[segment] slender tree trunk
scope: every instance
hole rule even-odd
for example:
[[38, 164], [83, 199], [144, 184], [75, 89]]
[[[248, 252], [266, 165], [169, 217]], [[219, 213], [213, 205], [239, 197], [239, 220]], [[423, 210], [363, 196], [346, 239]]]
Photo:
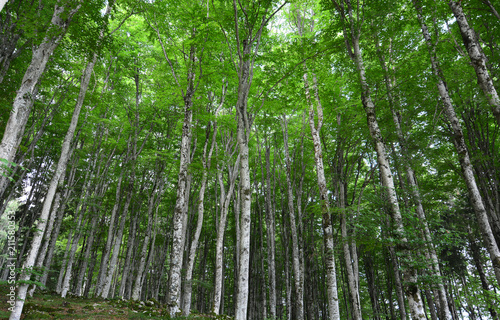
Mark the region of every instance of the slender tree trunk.
[[320, 136], [320, 132], [323, 122], [323, 110], [319, 98], [315, 76], [313, 79], [317, 116], [317, 126], [315, 122], [314, 102], [311, 98], [307, 76], [307, 68], [303, 78], [306, 97], [309, 107], [309, 122], [314, 146], [316, 170], [317, 176], [320, 199], [322, 214], [326, 267], [329, 314], [329, 320], [335, 320], [340, 319], [340, 313], [338, 297], [338, 290], [336, 276], [336, 271], [334, 249], [334, 240], [329, 201], [324, 170], [323, 157]]
[[[114, 235], [114, 240], [111, 258], [109, 263], [109, 267], [106, 272], [105, 277], [102, 284], [102, 290], [100, 293], [100, 297], [107, 299], [110, 293], [112, 283], [116, 268], [118, 264], [118, 259], [122, 241], [125, 224], [129, 211], [129, 207], [131, 200], [133, 196], [134, 186], [134, 174], [132, 169], [132, 176], [129, 182], [129, 188], [121, 217], [120, 224], [115, 236]], [[111, 295], [114, 294], [112, 290]]]
[[[325, 250], [328, 302], [329, 319], [332, 320], [340, 319], [340, 314], [337, 283], [337, 274], [335, 264], [335, 249], [333, 239], [333, 228], [330, 211], [330, 204], [328, 198], [328, 191], [326, 186], [325, 171], [323, 163], [323, 152], [321, 146], [320, 132], [323, 125], [323, 108], [320, 101], [316, 82], [316, 78], [313, 73], [313, 81], [316, 106], [316, 116], [314, 110], [314, 105], [309, 88], [309, 83], [307, 79], [307, 68], [305, 68], [304, 79], [304, 87], [307, 101], [309, 105], [309, 124], [313, 141], [314, 149], [314, 160], [316, 164], [316, 172], [318, 183], [321, 207], [321, 211], [323, 216], [323, 235]], [[317, 126], [315, 122], [315, 115], [318, 120]]]
[[377, 43], [377, 50], [380, 62], [384, 71], [384, 75], [388, 99], [390, 104], [399, 144], [402, 155], [404, 165], [406, 172], [406, 176], [409, 187], [415, 206], [415, 211], [419, 220], [422, 225], [422, 233], [427, 245], [428, 255], [429, 253], [430, 274], [436, 278], [437, 286], [440, 318], [443, 320], [451, 320], [451, 314], [448, 307], [448, 303], [443, 283], [440, 279], [441, 275], [439, 263], [436, 251], [433, 244], [434, 243], [427, 221], [421, 198], [420, 191], [417, 182], [416, 176], [411, 163], [406, 140], [403, 134], [400, 115], [395, 109], [395, 102], [391, 93], [393, 86], [389, 78], [389, 72], [383, 55]]
[[146, 267], [146, 261], [148, 254], [148, 249], [150, 246], [150, 240], [152, 237], [150, 253], [150, 258], [153, 253], [155, 235], [152, 236], [153, 224], [156, 219], [156, 214], [159, 202], [163, 193], [165, 181], [161, 178], [162, 172], [157, 170], [156, 175], [156, 179], [149, 198], [148, 209], [148, 223], [147, 228], [139, 258], [139, 264], [131, 295], [132, 299], [136, 301], [140, 299], [141, 290], [143, 286], [143, 281], [145, 276], [144, 272]]
[[136, 244], [135, 246], [138, 219], [139, 215], [135, 211], [134, 216], [132, 221], [130, 221], [130, 226], [128, 238], [126, 246], [127, 250], [124, 262], [118, 295], [121, 298], [128, 300], [129, 298], [126, 293], [127, 282], [131, 268], [131, 264], [133, 263], [133, 257], [132, 257]]
[[288, 148], [288, 135], [287, 120], [285, 114], [282, 117], [285, 158], [285, 162], [286, 170], [285, 168], [288, 196], [288, 210], [290, 222], [290, 227], [292, 238], [292, 263], [294, 276], [295, 300], [294, 298], [295, 312], [295, 319], [300, 320], [304, 319], [304, 308], [303, 285], [304, 284], [303, 275], [301, 271], [301, 263], [299, 253], [299, 244], [297, 232], [297, 226], [295, 218], [295, 213], [293, 197], [293, 191], [291, 177], [291, 160]]
[[[46, 65], [50, 57], [58, 46], [65, 34], [73, 17], [81, 7], [81, 1], [78, 0], [76, 8], [66, 8], [56, 3], [50, 25], [47, 30], [46, 35], [42, 42], [37, 48], [33, 50], [32, 60], [25, 73], [19, 90], [17, 90], [10, 116], [6, 126], [0, 146], [0, 159], [7, 161], [6, 167], [11, 167], [10, 163], [14, 161], [15, 154], [20, 144], [35, 98], [37, 91], [37, 85], [40, 78], [46, 69]], [[7, 184], [7, 171], [0, 167], [0, 194], [2, 194]], [[22, 309], [21, 302], [11, 316], [11, 319], [16, 319], [20, 317], [20, 313]], [[32, 263], [28, 261], [27, 268]], [[23, 300], [25, 294], [23, 292]]]
[[[485, 296], [489, 296], [490, 287], [483, 268], [481, 261], [481, 256], [480, 249], [476, 242], [476, 240], [471, 236], [469, 238], [469, 246], [475, 267], [476, 267], [480, 280], [482, 289]], [[494, 307], [493, 301], [486, 301], [488, 310], [490, 313], [492, 319], [498, 320], [498, 314]], [[469, 235], [474, 235], [473, 234], [471, 229], [470, 231], [470, 226], [468, 226]]]
[[82, 265], [80, 266], [76, 284], [75, 295], [82, 296], [83, 290], [84, 279], [87, 268], [92, 250], [97, 250], [93, 247], [94, 243], [95, 235], [97, 231], [97, 223], [99, 219], [98, 213], [94, 210], [90, 225], [90, 234], [87, 240], [86, 250], [82, 261]]
[[61, 273], [65, 270], [64, 277], [61, 288], [61, 297], [65, 298], [70, 288], [70, 282], [72, 278], [73, 263], [74, 263], [76, 252], [79, 246], [79, 241], [83, 233], [83, 219], [85, 215], [86, 207], [85, 201], [87, 200], [85, 196], [78, 205], [79, 209], [79, 217], [76, 228], [75, 234], [72, 240], [72, 243], [67, 260], [66, 267], [62, 268]]
[[[353, 257], [351, 253], [351, 247], [350, 242], [354, 240], [349, 239], [347, 231], [347, 225], [345, 209], [345, 202], [344, 187], [343, 182], [340, 182], [339, 185], [340, 190], [339, 194], [341, 214], [341, 234], [343, 243], [344, 259], [345, 259], [350, 298], [352, 305], [352, 318], [355, 320], [362, 320], [361, 303], [359, 295], [359, 286], [357, 270], [355, 266], [357, 260], [357, 256]], [[356, 250], [356, 245], [352, 251]]]
[[266, 225], [267, 238], [268, 258], [269, 295], [270, 317], [273, 320], [277, 318], [276, 309], [277, 300], [276, 293], [276, 277], [275, 254], [275, 211], [271, 200], [273, 200], [271, 190], [270, 156], [270, 147], [266, 145], [266, 152], [265, 156], [266, 160]]
[[[37, 260], [35, 266], [37, 268], [42, 268], [43, 264], [53, 231], [56, 216], [58, 212], [59, 207], [61, 198], [61, 191], [58, 191], [55, 196], [54, 203], [53, 201], [53, 206], [48, 224], [48, 227], [45, 233], [43, 245], [37, 257]], [[36, 285], [32, 285], [34, 286], [28, 291], [28, 294], [31, 298], [36, 288]], [[64, 181], [64, 173], [60, 180]], [[37, 281], [39, 281], [39, 276], [37, 276]]]
[[217, 127], [214, 123], [212, 141], [210, 149], [207, 156], [207, 149], [210, 136], [210, 130], [211, 124], [207, 128], [205, 145], [204, 145], [202, 161], [203, 167], [203, 171], [200, 189], [198, 199], [198, 218], [195, 233], [189, 251], [184, 290], [183, 297], [182, 313], [186, 316], [190, 315], [192, 288], [192, 277], [199, 239], [202, 230], [204, 215], [204, 199], [208, 175], [208, 171], [210, 167], [212, 154], [216, 143]]
[[[37, 230], [33, 239], [30, 251], [22, 269], [26, 270], [33, 267], [41, 244], [42, 237], [47, 225], [48, 216], [50, 212], [58, 183], [63, 172], [66, 168], [70, 153], [70, 147], [78, 122], [80, 112], [90, 80], [90, 74], [86, 74], [88, 70], [93, 68], [94, 61], [88, 63], [86, 71], [82, 77], [82, 82], [79, 96], [73, 114], [71, 122], [64, 140], [60, 156], [55, 173], [51, 180], [47, 194], [45, 198], [43, 207], [39, 222], [37, 225]], [[16, 320], [20, 318], [27, 292], [28, 284], [21, 284], [18, 290], [18, 298], [13, 312], [11, 313], [10, 320]], [[30, 272], [23, 271], [20, 280], [29, 281], [31, 277]]]
[[479, 85], [486, 97], [491, 107], [497, 122], [500, 126], [500, 99], [491, 77], [488, 72], [486, 64], [486, 57], [477, 38], [476, 34], [472, 27], [470, 27], [462, 8], [461, 1], [456, 1], [450, 0], [448, 4], [455, 17], [461, 33], [464, 44], [466, 48], [477, 77]]
[[[113, 237], [115, 231], [116, 215], [120, 207], [121, 201], [121, 189], [122, 185], [123, 177], [127, 169], [123, 168], [118, 179], [117, 184], [115, 195], [115, 199], [111, 214], [108, 230], [106, 244], [103, 250], [99, 271], [96, 287], [96, 295], [100, 296], [101, 295], [107, 270], [108, 270], [108, 264], [109, 258], [111, 254]], [[128, 154], [123, 161], [123, 166], [127, 166], [128, 160]]]
[[[183, 263], [183, 257], [185, 233], [184, 223], [185, 219], [186, 193], [188, 181], [188, 167], [190, 160], [191, 137], [192, 133], [191, 126], [193, 115], [192, 109], [193, 105], [192, 99], [194, 94], [195, 89], [193, 85], [194, 73], [191, 68], [188, 73], [188, 86], [184, 95], [184, 118], [180, 150], [180, 164], [177, 187], [177, 196], [173, 220], [173, 231], [172, 238], [173, 244], [170, 256], [169, 286], [168, 293], [168, 306], [170, 316], [173, 316], [180, 311], [181, 303], [181, 270]], [[193, 47], [191, 47], [191, 60], [194, 60], [193, 51]]]
[[[228, 212], [232, 196], [233, 196], [237, 175], [237, 170], [239, 166], [240, 157], [239, 154], [232, 168], [228, 163], [227, 167], [228, 171], [228, 190], [226, 194], [222, 174], [222, 168], [218, 168], [217, 176], [220, 189], [220, 217], [217, 229], [217, 233], [215, 253], [215, 270], [214, 297], [212, 309], [215, 314], [219, 314], [220, 312], [223, 295], [223, 253], [224, 237]], [[231, 151], [231, 141], [229, 138], [225, 147], [225, 154], [234, 154], [235, 149]]]
[[464, 137], [461, 125], [457, 116], [449, 95], [448, 89], [446, 84], [435, 53], [435, 48], [425, 23], [421, 14], [421, 9], [416, 0], [412, 0], [417, 11], [417, 16], [421, 26], [423, 36], [427, 44], [430, 56], [432, 70], [438, 81], [437, 85], [439, 94], [444, 108], [444, 112], [451, 125], [453, 132], [453, 137], [463, 175], [468, 191], [472, 206], [476, 215], [483, 239], [490, 256], [497, 281], [500, 285], [500, 251], [493, 234], [488, 220], [488, 216], [485, 208], [474, 176], [473, 169]]
[[[350, 31], [350, 35], [344, 26], [344, 35], [348, 49], [348, 53], [355, 64], [358, 72], [362, 103], [367, 117], [368, 126], [370, 133], [377, 155], [377, 161], [379, 166], [381, 181], [385, 191], [389, 209], [394, 227], [394, 235], [401, 245], [401, 253], [406, 258], [403, 260], [411, 260], [411, 254], [408, 245], [408, 241], [405, 235], [404, 225], [394, 185], [394, 179], [390, 167], [385, 146], [375, 113], [375, 106], [372, 100], [369, 86], [366, 77], [364, 64], [359, 45], [360, 31], [360, 27], [355, 20], [353, 16], [352, 6], [350, 0], [345, 0], [340, 4], [336, 3], [337, 8], [343, 17], [345, 23], [349, 25]], [[404, 268], [405, 292], [408, 299], [410, 309], [413, 319], [425, 319], [425, 315], [417, 279], [417, 270], [406, 262], [403, 267]], [[345, 9], [344, 2], [347, 7]]]

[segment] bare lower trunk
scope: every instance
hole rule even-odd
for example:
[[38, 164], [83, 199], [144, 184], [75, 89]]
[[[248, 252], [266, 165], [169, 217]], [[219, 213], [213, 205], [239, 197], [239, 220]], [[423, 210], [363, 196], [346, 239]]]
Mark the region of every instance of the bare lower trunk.
[[206, 139], [203, 151], [203, 159], [202, 157], [203, 170], [202, 179], [198, 199], [198, 218], [195, 233], [190, 248], [188, 258], [184, 289], [182, 303], [182, 312], [187, 317], [190, 313], [192, 289], [192, 276], [199, 239], [202, 230], [204, 215], [204, 199], [208, 175], [208, 170], [210, 167], [212, 154], [216, 143], [217, 128], [214, 124], [214, 131], [211, 146], [207, 157], [207, 149], [210, 136], [210, 124], [207, 129]]
[[172, 249], [170, 257], [169, 287], [168, 294], [169, 314], [173, 316], [180, 311], [181, 287], [181, 270], [183, 262], [183, 245], [184, 233], [185, 207], [187, 183], [188, 174], [187, 170], [190, 158], [191, 129], [192, 115], [192, 105], [191, 96], [189, 99], [185, 99], [183, 132], [182, 133], [180, 152], [180, 167], [178, 176], [177, 193], [177, 198], [174, 213], [173, 222]]
[[301, 270], [301, 263], [299, 253], [299, 246], [297, 226], [295, 218], [295, 210], [293, 198], [293, 191], [291, 177], [291, 161], [288, 146], [288, 135], [287, 120], [284, 114], [282, 121], [283, 125], [284, 149], [285, 153], [286, 177], [288, 196], [288, 210], [290, 222], [290, 227], [292, 238], [292, 263], [294, 275], [293, 280], [294, 278], [295, 297], [294, 301], [295, 309], [295, 319], [302, 320], [304, 317], [303, 276]]
[[98, 216], [97, 212], [94, 211], [90, 226], [90, 234], [87, 240], [86, 248], [82, 263], [80, 267], [75, 290], [75, 295], [82, 296], [83, 290], [84, 279], [91, 253], [93, 248], [94, 241], [97, 229]]
[[[111, 214], [108, 230], [106, 243], [102, 254], [99, 272], [96, 287], [96, 295], [101, 295], [104, 282], [108, 265], [109, 258], [111, 254], [113, 237], [115, 231], [116, 215], [119, 209], [121, 202], [121, 190], [123, 178], [126, 170], [122, 169], [118, 180], [115, 195], [115, 199]], [[128, 161], [128, 156], [123, 162], [124, 166]]]
[[[347, 224], [345, 216], [345, 213], [342, 213], [341, 218], [341, 232], [343, 244], [343, 248], [344, 258], [346, 265], [350, 299], [352, 302], [352, 318], [355, 320], [361, 320], [361, 305], [359, 293], [359, 286], [357, 269], [355, 266], [357, 263], [357, 256], [354, 258], [350, 252], [356, 250], [356, 246], [351, 250], [350, 240], [347, 233]], [[338, 197], [342, 197], [342, 191]], [[341, 205], [341, 209], [345, 209], [345, 205], [343, 208]]]
[[116, 268], [118, 264], [118, 259], [122, 241], [125, 224], [129, 211], [129, 207], [133, 194], [133, 176], [130, 182], [129, 188], [123, 210], [119, 227], [116, 234], [114, 236], [114, 241], [113, 245], [111, 258], [109, 262], [109, 267], [105, 275], [102, 285], [102, 290], [100, 294], [100, 297], [107, 299], [110, 293], [111, 287], [115, 273]]
[[270, 175], [271, 177], [270, 166], [270, 148], [266, 144], [266, 216], [266, 227], [267, 237], [268, 259], [269, 287], [269, 295], [270, 317], [273, 320], [277, 318], [276, 309], [277, 300], [276, 293], [276, 278], [275, 255], [275, 211], [272, 203], [271, 182]]
[[128, 238], [126, 248], [127, 248], [126, 255], [124, 261], [124, 265], [118, 293], [118, 297], [128, 300], [129, 298], [126, 293], [127, 281], [129, 278], [130, 269], [132, 268], [131, 263], [132, 265], [133, 260], [132, 256], [135, 248], [136, 233], [138, 217], [138, 213], [135, 213], [134, 219], [130, 222], [130, 226]]
[[[156, 219], [156, 213], [158, 209], [158, 204], [164, 189], [164, 180], [161, 179], [162, 172], [157, 172], [155, 183], [152, 189], [151, 194], [149, 198], [148, 209], [148, 221], [146, 234], [144, 238], [142, 247], [141, 252], [139, 256], [140, 261], [137, 270], [137, 272], [132, 291], [131, 298], [136, 301], [140, 299], [140, 295], [143, 281], [145, 275], [144, 273], [146, 266], [146, 260], [149, 252], [147, 252], [151, 242], [151, 249], [149, 253], [150, 257], [154, 254], [153, 250], [154, 246], [154, 234], [152, 241], [150, 241], [152, 234], [153, 224]], [[153, 211], [155, 211], [154, 218], [153, 215]]]
[[[227, 164], [228, 173], [229, 177], [228, 182], [228, 192], [225, 191], [221, 167], [218, 171], [217, 176], [221, 193], [220, 196], [220, 217], [217, 230], [215, 264], [214, 300], [213, 301], [212, 311], [216, 314], [220, 314], [221, 305], [223, 294], [223, 247], [225, 230], [229, 206], [234, 193], [235, 183], [236, 185], [237, 172], [239, 165], [240, 157], [238, 156], [233, 166]], [[231, 140], [227, 140], [225, 148], [225, 154], [233, 154], [235, 150], [232, 150], [232, 144]]]
[[322, 215], [326, 266], [329, 315], [329, 320], [336, 320], [340, 319], [340, 314], [338, 296], [338, 290], [336, 276], [336, 269], [334, 251], [334, 241], [333, 228], [331, 220], [330, 208], [324, 170], [323, 157], [320, 136], [320, 132], [323, 122], [323, 110], [319, 99], [315, 77], [313, 80], [316, 106], [318, 123], [316, 127], [315, 120], [314, 103], [310, 96], [309, 85], [306, 72], [304, 75], [304, 85], [306, 96], [309, 106], [309, 121], [314, 147], [316, 168]]
[[[35, 267], [40, 269], [43, 265], [49, 244], [52, 237], [52, 233], [55, 223], [55, 219], [58, 212], [61, 198], [61, 191], [58, 191], [55, 196], [52, 210], [48, 224], [48, 226], [44, 236], [44, 242], [42, 247], [38, 255]], [[36, 288], [36, 285], [32, 285], [34, 286], [29, 290], [28, 294], [31, 298]], [[61, 177], [61, 181], [64, 181], [64, 173]], [[37, 276], [37, 281], [39, 281], [39, 276]]]

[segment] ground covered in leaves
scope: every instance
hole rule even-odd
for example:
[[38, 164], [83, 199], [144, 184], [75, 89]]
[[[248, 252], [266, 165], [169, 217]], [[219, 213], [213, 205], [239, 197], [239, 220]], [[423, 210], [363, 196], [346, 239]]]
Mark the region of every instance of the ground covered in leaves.
[[[106, 300], [94, 298], [85, 298], [70, 296], [63, 299], [54, 292], [38, 292], [31, 298], [26, 301], [23, 311], [22, 319], [25, 320], [31, 319], [35, 320], [48, 319], [84, 319], [88, 320], [107, 319], [111, 320], [140, 319], [172, 319], [168, 316], [167, 311], [164, 307], [154, 300], [143, 302], [138, 302], [118, 299], [110, 300]], [[0, 285], [0, 319], [8, 319], [10, 314], [8, 300], [8, 287], [4, 285]], [[193, 314], [189, 317], [177, 317], [173, 319], [231, 319], [225, 316], [218, 316]]]

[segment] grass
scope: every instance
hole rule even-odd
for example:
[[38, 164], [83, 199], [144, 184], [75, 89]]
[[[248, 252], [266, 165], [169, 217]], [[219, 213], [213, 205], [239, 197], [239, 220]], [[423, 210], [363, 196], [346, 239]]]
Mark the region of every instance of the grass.
[[[95, 298], [86, 298], [70, 296], [63, 299], [54, 292], [37, 292], [33, 297], [26, 300], [21, 319], [25, 320], [60, 319], [72, 319], [101, 320], [105, 319], [114, 320], [130, 320], [153, 319], [160, 320], [167, 319], [171, 319], [168, 315], [167, 310], [161, 305], [154, 301], [138, 302], [118, 299], [112, 300], [107, 300]], [[8, 287], [4, 285], [0, 285], [0, 319], [8, 319], [10, 314], [8, 300]], [[177, 317], [172, 319], [231, 319], [224, 316], [200, 315], [194, 314], [188, 317]]]

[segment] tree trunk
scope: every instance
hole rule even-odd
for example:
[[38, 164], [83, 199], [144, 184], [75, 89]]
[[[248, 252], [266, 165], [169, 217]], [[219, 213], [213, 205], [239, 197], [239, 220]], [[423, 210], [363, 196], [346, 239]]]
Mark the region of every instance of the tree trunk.
[[131, 264], [133, 263], [133, 259], [132, 255], [135, 250], [135, 245], [137, 229], [138, 220], [139, 214], [136, 212], [134, 212], [134, 216], [132, 221], [130, 221], [130, 226], [127, 243], [126, 247], [127, 249], [126, 255], [124, 261], [124, 267], [123, 267], [118, 296], [123, 299], [128, 300], [131, 298], [127, 296], [126, 291], [127, 282], [131, 268]]
[[266, 227], [267, 237], [268, 259], [269, 295], [270, 317], [273, 320], [277, 318], [276, 309], [277, 300], [276, 295], [276, 278], [275, 255], [275, 214], [274, 205], [272, 204], [275, 200], [271, 192], [270, 151], [270, 147], [266, 144], [266, 152], [265, 156], [266, 160]]
[[288, 135], [287, 120], [285, 114], [282, 117], [285, 158], [285, 168], [288, 196], [288, 211], [290, 222], [290, 227], [292, 238], [292, 263], [294, 276], [295, 300], [294, 298], [295, 314], [294, 318], [300, 320], [304, 320], [304, 299], [303, 295], [304, 285], [303, 275], [301, 271], [301, 260], [299, 254], [299, 244], [297, 227], [295, 217], [295, 213], [293, 197], [293, 191], [291, 177], [291, 160], [288, 148]]
[[[222, 168], [218, 167], [217, 174], [218, 182], [220, 189], [220, 217], [217, 228], [217, 233], [215, 253], [215, 270], [214, 297], [212, 311], [216, 314], [220, 314], [221, 303], [223, 296], [223, 248], [225, 231], [228, 212], [232, 196], [233, 198], [234, 191], [240, 159], [240, 155], [239, 154], [233, 166], [227, 164], [228, 176], [228, 190], [226, 194], [222, 173]], [[233, 147], [232, 140], [228, 136], [225, 147], [225, 155], [233, 155], [237, 149]]]
[[208, 175], [208, 170], [210, 167], [212, 154], [216, 143], [216, 139], [217, 129], [216, 124], [214, 124], [212, 141], [210, 149], [207, 157], [207, 150], [210, 134], [210, 129], [211, 125], [209, 124], [206, 131], [206, 139], [203, 151], [203, 155], [202, 159], [203, 169], [201, 184], [198, 199], [198, 217], [196, 229], [189, 251], [187, 267], [185, 281], [186, 281], [183, 296], [183, 302], [182, 309], [183, 315], [187, 316], [190, 315], [192, 287], [192, 276], [199, 239], [202, 229], [204, 214], [204, 199]]
[[440, 97], [443, 104], [445, 114], [452, 127], [453, 133], [453, 137], [463, 175], [468, 191], [471, 203], [477, 218], [483, 239], [490, 256], [497, 281], [500, 285], [500, 251], [493, 234], [488, 220], [488, 216], [485, 208], [474, 176], [473, 169], [464, 137], [461, 125], [454, 109], [443, 74], [440, 68], [435, 52], [435, 48], [421, 14], [421, 9], [415, 0], [412, 0], [417, 11], [417, 16], [421, 26], [423, 36], [427, 44], [430, 56], [432, 70], [438, 81], [437, 85]]
[[[186, 193], [188, 181], [188, 166], [190, 162], [191, 135], [192, 135], [191, 125], [193, 116], [193, 103], [192, 101], [195, 89], [193, 84], [194, 78], [194, 72], [192, 66], [188, 73], [188, 84], [184, 97], [184, 118], [181, 141], [180, 152], [180, 165], [178, 177], [176, 205], [174, 210], [172, 239], [173, 243], [170, 258], [169, 285], [168, 292], [168, 306], [170, 316], [174, 316], [180, 311], [181, 305], [181, 270], [183, 263], [183, 257], [185, 233], [184, 223], [187, 212], [185, 211], [186, 201]], [[194, 49], [191, 45], [191, 61], [194, 61]]]
[[[70, 154], [70, 146], [76, 129], [81, 108], [83, 103], [90, 79], [90, 72], [86, 72], [95, 65], [95, 60], [87, 64], [86, 71], [82, 77], [82, 82], [78, 98], [68, 130], [64, 139], [60, 157], [53, 177], [50, 183], [44, 202], [42, 211], [35, 235], [32, 242], [31, 248], [25, 261], [23, 268], [25, 270], [33, 267], [41, 244], [42, 237], [47, 225], [48, 216], [50, 212], [58, 183], [62, 174], [66, 169], [67, 164]], [[18, 298], [13, 312], [11, 313], [10, 320], [16, 320], [20, 318], [27, 292], [28, 284], [21, 284], [18, 290]], [[30, 272], [24, 271], [19, 278], [25, 281], [29, 281], [31, 277]]]
[[[357, 256], [353, 257], [351, 253], [351, 248], [350, 242], [354, 240], [349, 239], [347, 231], [347, 225], [345, 209], [344, 192], [344, 187], [342, 182], [340, 182], [340, 190], [339, 194], [341, 214], [341, 233], [343, 244], [344, 259], [345, 259], [348, 283], [349, 289], [350, 299], [352, 303], [352, 318], [355, 320], [361, 320], [362, 318], [360, 297], [359, 296], [359, 286], [357, 268], [355, 267], [357, 259]], [[356, 247], [354, 244], [354, 248], [352, 251], [356, 251]]]
[[[14, 160], [15, 155], [21, 141], [35, 98], [37, 91], [37, 85], [40, 78], [44, 72], [48, 61], [64, 36], [69, 26], [71, 19], [81, 7], [81, 2], [80, 0], [75, 8], [66, 8], [56, 3], [50, 25], [47, 30], [46, 35], [42, 42], [37, 48], [33, 50], [32, 60], [25, 73], [20, 87], [16, 94], [10, 116], [6, 126], [0, 146], [0, 159], [8, 162], [4, 164], [8, 169]], [[0, 194], [2, 194], [7, 184], [7, 180], [8, 172], [1, 168], [0, 181]], [[11, 316], [11, 320], [19, 318], [22, 307], [21, 302]], [[23, 300], [25, 294], [23, 292]]]
[[[382, 136], [375, 113], [375, 106], [371, 98], [370, 89], [367, 82], [364, 64], [359, 45], [360, 31], [359, 26], [355, 26], [355, 21], [350, 0], [344, 0], [341, 5], [336, 4], [337, 8], [350, 28], [350, 35], [344, 27], [344, 37], [348, 46], [348, 52], [356, 67], [358, 73], [361, 90], [361, 99], [367, 118], [368, 126], [370, 133], [377, 155], [377, 161], [379, 166], [381, 181], [386, 194], [386, 198], [394, 227], [394, 236], [399, 241], [401, 248], [400, 252], [405, 256], [405, 260], [411, 260], [411, 256], [405, 234], [404, 226], [394, 185], [394, 179], [391, 170]], [[417, 271], [407, 262], [404, 266], [404, 279], [406, 284], [405, 289], [413, 319], [425, 319], [425, 315], [418, 285], [417, 276]], [[344, 6], [344, 1], [347, 7]]]
[[[152, 237], [153, 223], [157, 220], [156, 214], [159, 202], [163, 193], [165, 181], [161, 177], [162, 171], [157, 169], [159, 160], [157, 160], [156, 178], [149, 198], [148, 209], [148, 221], [146, 233], [143, 242], [142, 248], [140, 252], [139, 259], [140, 260], [132, 291], [131, 298], [136, 301], [140, 299], [140, 295], [145, 274], [144, 273], [146, 266], [146, 259], [148, 255], [148, 249], [150, 246], [150, 239], [153, 238], [151, 244], [150, 257], [153, 253], [154, 243], [155, 236]], [[153, 217], [153, 211], [155, 212]]]
[[116, 188], [114, 204], [111, 213], [107, 236], [106, 244], [103, 249], [97, 282], [96, 287], [96, 295], [99, 296], [101, 295], [107, 270], [108, 270], [108, 264], [109, 258], [111, 254], [113, 237], [115, 231], [116, 215], [120, 207], [122, 197], [121, 196], [121, 189], [122, 185], [123, 177], [126, 171], [125, 167], [129, 161], [128, 154], [123, 161], [123, 166], [118, 179]]
[[500, 99], [494, 86], [493, 81], [488, 72], [486, 64], [486, 58], [478, 40], [475, 31], [469, 25], [462, 8], [461, 1], [456, 1], [450, 0], [448, 4], [452, 11], [455, 17], [460, 30], [463, 41], [475, 71], [479, 85], [486, 97], [491, 107], [497, 122], [500, 126]]
[[384, 72], [384, 77], [388, 98], [392, 113], [403, 161], [406, 172], [406, 176], [412, 198], [415, 204], [415, 211], [419, 220], [422, 225], [421, 229], [425, 240], [430, 259], [428, 259], [430, 266], [430, 274], [435, 278], [438, 293], [439, 311], [441, 320], [451, 320], [451, 314], [448, 307], [448, 303], [443, 283], [440, 279], [441, 273], [437, 254], [433, 244], [434, 243], [427, 221], [421, 198], [420, 191], [417, 182], [416, 176], [412, 166], [406, 140], [403, 134], [400, 115], [395, 109], [395, 102], [392, 95], [393, 84], [389, 78], [389, 71], [383, 55], [378, 44], [376, 44], [380, 62]]
[[331, 220], [331, 215], [325, 176], [324, 169], [322, 149], [320, 137], [320, 132], [323, 122], [323, 110], [319, 98], [315, 76], [313, 78], [314, 89], [318, 123], [316, 125], [315, 120], [314, 103], [311, 98], [307, 76], [307, 68], [303, 78], [306, 97], [309, 107], [309, 122], [314, 146], [316, 170], [317, 176], [320, 199], [322, 213], [325, 254], [326, 265], [327, 283], [328, 302], [329, 310], [329, 320], [335, 320], [340, 319], [340, 314], [337, 287], [335, 259], [334, 250], [333, 228]]
[[125, 224], [129, 211], [129, 207], [133, 194], [134, 186], [134, 178], [133, 176], [129, 182], [129, 190], [126, 197], [126, 201], [124, 205], [123, 212], [121, 216], [120, 224], [118, 229], [114, 238], [111, 258], [102, 285], [102, 289], [99, 295], [103, 298], [107, 299], [110, 293], [111, 286], [113, 281], [113, 277], [115, 273], [116, 268], [118, 264], [118, 258], [121, 246]]
[[93, 246], [95, 237], [97, 230], [97, 223], [99, 219], [98, 213], [94, 210], [90, 225], [90, 234], [87, 240], [86, 250], [82, 261], [82, 265], [80, 266], [76, 284], [75, 295], [82, 296], [83, 292], [83, 288], [84, 280], [85, 275], [92, 250], [97, 250]]

